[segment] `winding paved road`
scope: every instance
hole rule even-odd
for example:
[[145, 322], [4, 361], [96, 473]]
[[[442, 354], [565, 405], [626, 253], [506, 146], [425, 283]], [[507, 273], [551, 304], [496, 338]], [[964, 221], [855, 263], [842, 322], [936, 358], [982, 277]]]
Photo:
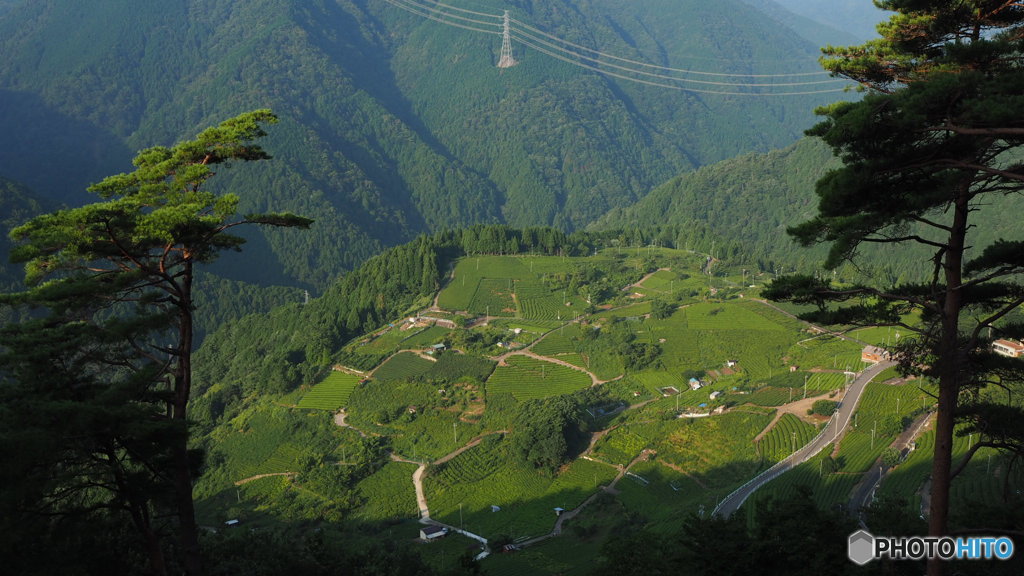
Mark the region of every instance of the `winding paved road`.
[[860, 372], [848, 389], [840, 403], [837, 411], [829, 421], [825, 429], [812, 441], [772, 467], [755, 477], [722, 500], [715, 509], [713, 514], [727, 517], [737, 510], [753, 492], [785, 472], [815, 456], [829, 444], [837, 442], [849, 423], [858, 402], [868, 382], [884, 370], [896, 364], [892, 362], [880, 362]]

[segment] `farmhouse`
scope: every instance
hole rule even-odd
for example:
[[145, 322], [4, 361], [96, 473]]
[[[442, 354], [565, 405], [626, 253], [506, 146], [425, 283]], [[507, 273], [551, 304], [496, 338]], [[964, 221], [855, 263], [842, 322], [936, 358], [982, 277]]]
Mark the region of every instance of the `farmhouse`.
[[430, 525], [420, 529], [420, 538], [428, 541], [437, 539], [446, 536], [448, 532], [448, 529], [437, 525]]
[[1017, 358], [1024, 355], [1024, 344], [1017, 341], [1005, 339], [999, 339], [992, 342], [992, 350], [998, 354], [1013, 358]]
[[866, 362], [875, 363], [886, 361], [891, 359], [891, 353], [883, 348], [868, 345], [862, 351], [862, 361]]
[[724, 394], [720, 391], [714, 391], [710, 393], [709, 397], [712, 401], [722, 396]]
[[701, 381], [695, 378], [690, 378], [689, 381], [689, 386], [691, 390], [696, 390], [701, 389], [702, 385]]

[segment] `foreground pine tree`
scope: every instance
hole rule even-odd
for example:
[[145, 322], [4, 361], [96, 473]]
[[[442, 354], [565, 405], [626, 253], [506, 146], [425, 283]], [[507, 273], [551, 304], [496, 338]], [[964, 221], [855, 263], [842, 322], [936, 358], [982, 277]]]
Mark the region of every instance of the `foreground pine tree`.
[[[948, 535], [953, 433], [960, 395], [991, 382], [993, 373], [1006, 368], [987, 354], [989, 329], [1008, 336], [1020, 336], [1021, 329], [999, 322], [1024, 302], [1024, 288], [1017, 277], [1024, 269], [1024, 242], [1015, 239], [978, 247], [976, 229], [985, 225], [975, 212], [995, 196], [1018, 193], [1024, 188], [1024, 167], [1018, 163], [1020, 145], [1024, 144], [1024, 66], [1024, 5], [1003, 0], [883, 0], [875, 4], [896, 14], [878, 28], [882, 37], [862, 46], [826, 49], [825, 67], [835, 74], [855, 80], [868, 90], [862, 101], [839, 103], [819, 111], [826, 119], [808, 132], [829, 144], [844, 164], [818, 181], [819, 215], [789, 231], [801, 244], [831, 243], [827, 268], [855, 258], [864, 245], [920, 246], [931, 252], [930, 274], [913, 283], [894, 286], [833, 286], [810, 277], [793, 277], [774, 283], [772, 298], [822, 304], [842, 302], [847, 304], [826, 317], [833, 321], [902, 327], [917, 336], [900, 347], [906, 369], [922, 371], [940, 383], [929, 526], [930, 535]], [[921, 313], [921, 325], [905, 325], [900, 319], [912, 311]], [[929, 565], [929, 574], [941, 574], [942, 566], [935, 561]], [[997, 384], [1009, 386], [1008, 379], [996, 379]]]
[[[214, 261], [223, 250], [240, 248], [244, 241], [230, 230], [246, 224], [306, 228], [312, 220], [288, 214], [237, 214], [238, 195], [210, 191], [208, 184], [217, 166], [271, 158], [255, 141], [266, 135], [262, 125], [277, 121], [268, 109], [239, 115], [172, 147], [153, 147], [137, 154], [134, 172], [112, 176], [89, 188], [105, 201], [36, 217], [11, 232], [18, 244], [12, 258], [26, 264], [27, 293], [5, 296], [7, 301], [47, 307], [51, 315], [39, 323], [13, 328], [23, 353], [5, 356], [13, 374], [27, 377], [43, 366], [25, 364], [56, 357], [77, 368], [63, 372], [67, 379], [35, 382], [68, 402], [81, 401], [83, 410], [102, 405], [92, 426], [111, 429], [100, 441], [82, 448], [93, 462], [97, 452], [106, 451], [102, 465], [90, 467], [71, 480], [83, 501], [125, 503], [146, 544], [151, 572], [164, 573], [177, 562], [187, 574], [201, 574], [202, 568], [192, 496], [193, 462], [188, 447], [188, 405], [192, 383], [194, 284], [197, 265]], [[177, 541], [174, 560], [166, 559], [152, 520], [165, 504], [175, 512]], [[28, 355], [32, 341], [53, 348], [51, 355]], [[164, 484], [171, 485], [173, 498], [166, 504], [158, 490]], [[53, 504], [53, 493], [35, 495]], [[57, 493], [68, 485], [57, 482], [51, 488]], [[146, 432], [125, 433], [146, 424]], [[51, 470], [67, 470], [57, 461]]]

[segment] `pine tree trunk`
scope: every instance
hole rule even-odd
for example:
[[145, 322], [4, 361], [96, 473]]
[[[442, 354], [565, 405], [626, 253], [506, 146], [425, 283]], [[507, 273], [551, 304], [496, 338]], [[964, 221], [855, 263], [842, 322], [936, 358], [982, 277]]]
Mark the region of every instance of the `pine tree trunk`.
[[[954, 202], [954, 215], [946, 250], [943, 260], [945, 288], [938, 355], [939, 369], [939, 394], [936, 420], [930, 505], [929, 512], [929, 535], [934, 537], [947, 535], [950, 498], [953, 436], [955, 424], [955, 415], [960, 385], [959, 378], [961, 357], [959, 339], [959, 317], [963, 303], [961, 289], [964, 251], [969, 211], [969, 182], [964, 185]], [[941, 576], [945, 571], [944, 561], [929, 559], [927, 569], [928, 576]]]
[[179, 324], [178, 361], [175, 372], [175, 385], [172, 417], [182, 428], [182, 434], [173, 447], [173, 454], [175, 497], [179, 521], [179, 535], [185, 572], [190, 576], [202, 575], [202, 565], [192, 491], [193, 479], [188, 451], [187, 410], [191, 386], [191, 356], [193, 341], [192, 295], [193, 265], [190, 260], [186, 260], [180, 286], [179, 302]]

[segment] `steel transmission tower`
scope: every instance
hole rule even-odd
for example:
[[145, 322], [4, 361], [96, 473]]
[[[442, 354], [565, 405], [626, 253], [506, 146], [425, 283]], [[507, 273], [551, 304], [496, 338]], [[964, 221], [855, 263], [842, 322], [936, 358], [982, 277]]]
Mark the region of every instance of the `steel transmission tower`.
[[508, 68], [513, 66], [517, 63], [513, 57], [512, 52], [510, 29], [510, 20], [509, 11], [505, 9], [503, 20], [503, 37], [500, 57], [496, 67], [501, 68]]

